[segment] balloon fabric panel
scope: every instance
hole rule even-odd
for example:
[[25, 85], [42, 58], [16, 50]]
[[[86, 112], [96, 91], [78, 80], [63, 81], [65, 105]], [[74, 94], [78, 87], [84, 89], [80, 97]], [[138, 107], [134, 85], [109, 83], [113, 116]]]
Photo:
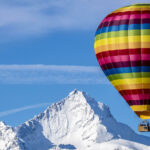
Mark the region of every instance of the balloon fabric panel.
[[130, 106], [133, 111], [142, 119], [150, 119], [150, 4], [135, 4], [128, 6], [124, 7], [117, 10], [108, 15], [100, 24], [97, 29], [95, 39], [94, 47], [97, 59], [101, 67], [108, 79], [118, 91]]

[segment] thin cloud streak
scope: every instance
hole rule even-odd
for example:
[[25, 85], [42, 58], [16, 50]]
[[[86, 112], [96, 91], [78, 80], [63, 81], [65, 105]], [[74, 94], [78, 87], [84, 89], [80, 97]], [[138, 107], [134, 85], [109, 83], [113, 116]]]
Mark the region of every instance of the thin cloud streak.
[[50, 105], [50, 103], [43, 103], [39, 104], [31, 105], [19, 108], [9, 110], [1, 112], [0, 113], [0, 117], [4, 117], [9, 115], [13, 115], [12, 114], [24, 111], [37, 108], [44, 107]]
[[32, 69], [37, 70], [49, 70], [62, 71], [60, 70], [65, 71], [72, 71], [83, 72], [81, 71], [86, 72], [97, 72], [99, 69], [99, 67], [93, 66], [73, 66], [69, 65], [71, 66], [67, 65], [46, 65], [39, 64], [35, 65], [0, 65], [0, 69], [5, 70], [9, 69], [12, 70], [34, 70]]
[[108, 82], [104, 74], [99, 67], [93, 66], [82, 66], [56, 65], [0, 65], [0, 84], [108, 84]]

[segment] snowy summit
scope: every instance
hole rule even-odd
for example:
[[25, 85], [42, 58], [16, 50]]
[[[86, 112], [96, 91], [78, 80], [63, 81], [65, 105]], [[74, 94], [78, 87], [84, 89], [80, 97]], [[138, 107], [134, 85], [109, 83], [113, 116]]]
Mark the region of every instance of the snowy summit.
[[104, 104], [96, 101], [87, 94], [87, 93], [76, 90], [74, 90], [65, 98], [61, 101], [50, 106], [42, 113], [30, 120], [19, 126], [14, 128], [7, 125], [0, 121], [0, 150], [117, 150], [150, 150], [150, 138], [136, 134], [131, 128], [124, 124], [117, 122], [112, 115], [108, 107]]

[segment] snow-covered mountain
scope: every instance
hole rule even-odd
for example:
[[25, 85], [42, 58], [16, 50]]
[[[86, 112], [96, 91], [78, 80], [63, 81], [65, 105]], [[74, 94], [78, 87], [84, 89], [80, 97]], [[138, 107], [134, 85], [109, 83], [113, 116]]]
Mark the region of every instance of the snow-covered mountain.
[[109, 108], [104, 104], [96, 101], [85, 93], [77, 90], [74, 90], [65, 98], [61, 101], [50, 106], [42, 113], [30, 120], [26, 122], [18, 127], [13, 128], [7, 125], [0, 121], [0, 150], [76, 150], [74, 149], [81, 150], [150, 150], [150, 138], [145, 136], [138, 135], [130, 128], [126, 125], [116, 121], [110, 112]]

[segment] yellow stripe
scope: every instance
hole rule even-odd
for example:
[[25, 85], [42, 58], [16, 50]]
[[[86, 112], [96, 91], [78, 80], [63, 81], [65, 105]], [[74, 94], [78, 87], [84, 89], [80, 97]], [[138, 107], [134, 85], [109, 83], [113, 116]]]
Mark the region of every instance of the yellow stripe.
[[139, 117], [142, 119], [150, 119], [150, 112], [149, 115], [140, 115]]
[[125, 43], [117, 44], [119, 43], [115, 44], [104, 45], [97, 47], [95, 47], [95, 53], [98, 54], [98, 53], [110, 50], [114, 50], [119, 49], [120, 50], [125, 49], [129, 49], [130, 47], [130, 49], [134, 48], [132, 49], [137, 48], [150, 48], [150, 42], [142, 42], [144, 43], [139, 42], [135, 43], [137, 42], [133, 43], [129, 42], [130, 43]]
[[110, 38], [102, 39], [95, 41], [95, 45], [94, 43], [95, 48], [99, 47], [100, 46], [112, 44], [119, 44], [131, 42], [131, 43], [138, 42], [150, 42], [150, 35], [146, 35], [140, 36], [142, 35], [138, 36], [131, 36], [127, 37], [129, 36], [120, 37], [116, 37]]
[[136, 114], [142, 119], [150, 119], [150, 110], [148, 111], [135, 111]]
[[116, 85], [115, 88], [119, 91], [124, 90], [128, 90], [141, 89], [150, 89], [150, 84], [145, 84], [141, 83], [143, 84], [135, 84], [125, 85], [127, 84], [120, 85]]
[[146, 111], [150, 110], [150, 105], [134, 105], [130, 106], [133, 111]]
[[150, 84], [150, 78], [130, 78], [128, 79], [119, 79], [111, 81], [111, 83], [115, 86], [121, 85], [125, 85], [126, 83], [126, 85], [137, 84], [142, 84], [140, 83], [145, 84]]
[[[123, 12], [127, 11], [141, 11], [150, 10], [150, 6], [128, 6], [130, 7], [126, 7], [118, 9], [112, 12], [113, 13]], [[133, 10], [131, 10], [131, 9], [132, 9]]]

